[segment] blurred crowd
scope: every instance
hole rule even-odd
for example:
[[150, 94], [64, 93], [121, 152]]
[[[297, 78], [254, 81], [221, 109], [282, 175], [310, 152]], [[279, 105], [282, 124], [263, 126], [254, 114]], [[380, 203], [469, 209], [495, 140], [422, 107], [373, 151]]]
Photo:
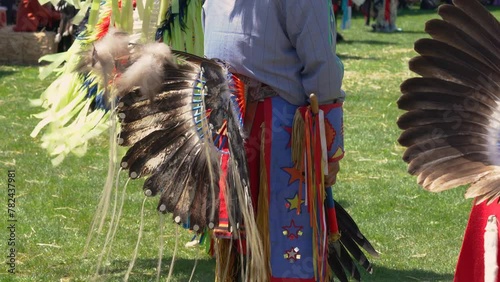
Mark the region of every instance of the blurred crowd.
[[[73, 25], [72, 18], [77, 14], [78, 10], [63, 0], [60, 0], [55, 6], [50, 1], [41, 5], [38, 0], [0, 0], [0, 29], [6, 25], [13, 26], [12, 30], [18, 32], [52, 31], [56, 32], [56, 43], [58, 43], [58, 51], [65, 51], [71, 44], [77, 31], [77, 26]], [[360, 12], [365, 16], [366, 24], [372, 27], [373, 31], [378, 32], [396, 32], [403, 31], [396, 24], [397, 15], [399, 10], [419, 5], [420, 9], [429, 10], [435, 9], [442, 3], [452, 4], [452, 0], [332, 0], [336, 18], [342, 18], [342, 24], [337, 26], [345, 27], [346, 23], [345, 16], [350, 17], [352, 12]], [[500, 0], [480, 0], [485, 5], [500, 5]], [[337, 33], [337, 41], [342, 41], [344, 37], [339, 33]], [[348, 10], [346, 13], [342, 10]], [[369, 21], [373, 21], [372, 25]]]
[[[394, 32], [399, 32], [403, 30], [397, 26], [396, 22], [398, 11], [412, 7], [424, 10], [435, 10], [442, 4], [452, 4], [452, 0], [331, 0], [334, 6], [336, 18], [358, 12], [363, 14], [365, 18], [367, 26], [371, 26], [374, 32], [383, 32], [387, 33]], [[500, 0], [479, 0], [485, 5], [500, 5]], [[337, 37], [337, 41], [343, 40], [343, 37], [338, 32]], [[343, 9], [350, 9], [352, 8], [353, 12], [344, 13]]]
[[0, 24], [0, 28], [6, 25], [11, 26], [13, 31], [18, 32], [26, 32], [49, 31], [56, 32], [56, 43], [58, 43], [58, 51], [66, 51], [72, 43], [76, 32], [76, 26], [73, 25], [71, 19], [77, 14], [78, 10], [73, 6], [62, 0], [55, 5], [50, 2], [42, 4], [37, 0], [0, 0], [0, 5], [3, 11], [4, 22]]

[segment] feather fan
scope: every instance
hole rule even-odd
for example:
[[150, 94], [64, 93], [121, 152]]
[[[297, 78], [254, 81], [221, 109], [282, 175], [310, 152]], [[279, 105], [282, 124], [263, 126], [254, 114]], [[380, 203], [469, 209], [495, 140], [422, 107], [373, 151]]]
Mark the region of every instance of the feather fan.
[[500, 194], [500, 145], [500, 51], [500, 23], [479, 2], [470, 0], [453, 0], [454, 5], [440, 5], [438, 12], [442, 19], [434, 19], [427, 22], [424, 30], [432, 37], [416, 41], [415, 49], [420, 55], [410, 60], [410, 69], [423, 77], [407, 79], [401, 86], [402, 95], [398, 101], [399, 108], [407, 111], [398, 120], [398, 125], [403, 131], [398, 141], [407, 148], [403, 158], [408, 164], [409, 173], [418, 176], [417, 182], [428, 190], [436, 192], [471, 183], [465, 197], [478, 197], [477, 204], [486, 201], [497, 201]]
[[[120, 32], [110, 32], [81, 63], [80, 68], [85, 71], [89, 69], [101, 74], [102, 87], [109, 89], [108, 100], [117, 101], [116, 111], [122, 128], [117, 138], [118, 145], [129, 147], [120, 164], [121, 168], [128, 171], [130, 179], [145, 178], [143, 188], [146, 196], [159, 196], [158, 211], [172, 214], [174, 221], [196, 232], [201, 233], [218, 226], [218, 213], [221, 178], [225, 183], [224, 195], [229, 215], [228, 231], [236, 231], [244, 222], [247, 247], [252, 255], [250, 259], [252, 267], [262, 268], [264, 263], [250, 196], [247, 163], [243, 142], [240, 108], [241, 103], [237, 90], [233, 85], [227, 66], [219, 62], [172, 50], [163, 43], [131, 44], [128, 36]], [[227, 176], [222, 178], [221, 161], [224, 154], [229, 154]], [[226, 140], [224, 148], [220, 147], [220, 139]], [[262, 271], [251, 271], [258, 276], [263, 275]], [[234, 236], [240, 236], [239, 232], [234, 232]]]
[[[209, 225], [214, 226], [216, 222], [216, 202], [209, 205], [210, 210], [200, 211], [203, 205], [193, 205], [195, 194], [218, 195], [218, 190], [207, 192], [208, 187], [218, 187], [221, 151], [215, 146], [213, 137], [223, 126], [227, 127], [229, 149], [233, 165], [239, 169], [229, 169], [231, 173], [228, 177], [231, 189], [238, 187], [245, 190], [248, 186], [248, 175], [245, 156], [235, 147], [243, 144], [238, 117], [234, 110], [226, 69], [214, 61], [179, 52], [173, 54], [165, 44], [159, 43], [129, 46], [128, 41], [117, 41], [112, 38], [125, 36], [121, 33], [109, 33], [99, 45], [96, 44], [93, 56], [86, 61], [86, 66], [96, 68], [104, 74], [104, 83], [113, 83], [112, 97], [117, 97], [118, 101], [117, 113], [121, 124], [121, 131], [118, 137], [119, 145], [130, 147], [121, 162], [121, 167], [127, 170], [131, 178], [147, 177], [143, 190], [148, 197], [160, 194], [159, 211], [172, 213], [178, 223], [190, 224], [190, 228], [201, 232]], [[252, 203], [240, 203], [247, 206]], [[234, 210], [240, 205], [233, 205]]]

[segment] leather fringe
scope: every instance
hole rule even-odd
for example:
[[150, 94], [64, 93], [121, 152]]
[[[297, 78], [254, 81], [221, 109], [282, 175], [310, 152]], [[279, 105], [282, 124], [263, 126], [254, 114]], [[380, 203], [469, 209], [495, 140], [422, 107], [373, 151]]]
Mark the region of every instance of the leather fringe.
[[266, 268], [265, 270], [268, 278], [269, 279], [271, 273], [270, 260], [270, 243], [269, 220], [269, 192], [268, 185], [267, 169], [265, 159], [265, 124], [262, 122], [261, 127], [260, 159], [260, 180], [258, 200], [257, 224], [262, 241], [263, 245], [262, 244]]
[[215, 282], [232, 282], [237, 281], [238, 270], [238, 257], [236, 247], [232, 245], [234, 245], [234, 241], [229, 239], [224, 239], [214, 238], [213, 241], [215, 251], [216, 259], [216, 267]]

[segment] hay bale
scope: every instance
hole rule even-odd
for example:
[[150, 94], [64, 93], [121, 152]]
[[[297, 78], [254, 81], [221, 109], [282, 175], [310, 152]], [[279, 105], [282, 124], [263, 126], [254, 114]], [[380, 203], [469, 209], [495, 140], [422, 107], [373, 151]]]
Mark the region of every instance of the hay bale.
[[38, 65], [38, 60], [41, 56], [54, 53], [57, 51], [57, 47], [54, 41], [55, 37], [55, 32], [16, 32], [12, 31], [12, 26], [0, 29], [0, 50], [2, 50], [0, 57], [0, 64], [11, 64], [34, 65]]

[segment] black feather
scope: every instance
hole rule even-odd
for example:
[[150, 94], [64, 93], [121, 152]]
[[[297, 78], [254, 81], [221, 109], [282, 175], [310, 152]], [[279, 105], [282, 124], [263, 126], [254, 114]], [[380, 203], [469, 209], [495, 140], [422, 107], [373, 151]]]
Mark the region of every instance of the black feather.
[[328, 262], [330, 266], [336, 277], [342, 282], [347, 282], [349, 281], [342, 264], [339, 259], [340, 254], [340, 250], [342, 247], [339, 242], [334, 242], [336, 243], [331, 243], [329, 244], [328, 253]]
[[355, 222], [345, 209], [337, 202], [334, 201], [338, 225], [341, 236], [339, 240], [329, 242], [328, 251], [328, 262], [335, 275], [342, 281], [348, 281], [347, 275], [357, 281], [359, 281], [361, 277], [357, 265], [359, 265], [370, 273], [372, 272], [372, 266], [368, 259], [363, 252], [362, 249], [374, 257], [378, 257], [379, 254], [361, 232], [359, 228]]
[[379, 256], [378, 252], [377, 252], [368, 240], [364, 237], [356, 223], [344, 208], [335, 200], [335, 207], [339, 228], [342, 232], [342, 236], [346, 236], [350, 237], [360, 246], [364, 249], [371, 255], [375, 257]]

